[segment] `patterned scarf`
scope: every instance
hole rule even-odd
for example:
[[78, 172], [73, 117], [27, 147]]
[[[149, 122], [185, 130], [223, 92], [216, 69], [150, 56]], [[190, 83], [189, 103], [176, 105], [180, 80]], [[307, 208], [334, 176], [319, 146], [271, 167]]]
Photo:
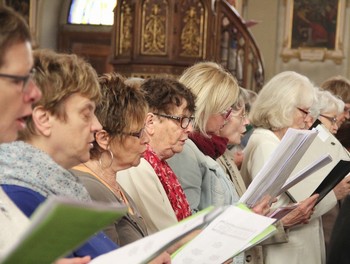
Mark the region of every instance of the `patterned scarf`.
[[207, 137], [198, 132], [194, 132], [189, 135], [189, 137], [204, 154], [209, 156], [215, 160], [222, 155], [223, 155], [226, 150], [227, 146], [228, 140], [227, 138], [222, 137], [212, 134], [211, 137]]
[[39, 193], [45, 197], [52, 195], [56, 195], [68, 197], [86, 202], [91, 200], [89, 194], [85, 188], [72, 173], [60, 166], [46, 153], [31, 145], [21, 141], [18, 141], [7, 144], [0, 144], [0, 184], [5, 185], [15, 185], [31, 189]]
[[154, 151], [149, 146], [144, 154], [144, 158], [148, 161], [153, 168], [159, 179], [167, 195], [173, 209], [177, 217], [178, 221], [179, 221], [191, 215], [190, 207], [184, 192], [175, 174], [170, 167], [166, 161], [160, 160]]

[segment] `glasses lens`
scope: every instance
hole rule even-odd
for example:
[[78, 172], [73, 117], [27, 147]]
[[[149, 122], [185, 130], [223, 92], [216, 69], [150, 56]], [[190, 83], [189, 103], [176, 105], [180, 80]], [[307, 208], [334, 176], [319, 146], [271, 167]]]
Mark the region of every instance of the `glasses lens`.
[[27, 89], [29, 85], [29, 83], [33, 78], [36, 71], [34, 68], [32, 68], [28, 76], [26, 76], [23, 80], [23, 85], [22, 90], [24, 93]]
[[192, 124], [193, 124], [193, 117], [182, 117], [181, 122], [181, 128], [185, 129], [188, 128], [189, 125]]
[[182, 117], [181, 122], [181, 126], [184, 130], [185, 129], [189, 126], [190, 120], [190, 118], [186, 117]]

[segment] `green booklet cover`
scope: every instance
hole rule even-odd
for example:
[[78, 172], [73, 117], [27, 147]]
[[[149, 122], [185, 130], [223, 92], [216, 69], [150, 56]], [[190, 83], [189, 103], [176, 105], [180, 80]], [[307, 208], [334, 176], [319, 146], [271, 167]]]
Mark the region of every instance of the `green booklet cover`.
[[125, 205], [100, 203], [94, 202], [85, 203], [60, 197], [50, 197], [35, 211], [31, 218], [31, 222], [26, 232], [11, 245], [7, 249], [0, 259], [0, 263], [5, 264], [32, 263], [51, 263], [60, 257], [68, 255], [73, 250], [90, 238], [90, 237], [126, 214], [127, 208]]

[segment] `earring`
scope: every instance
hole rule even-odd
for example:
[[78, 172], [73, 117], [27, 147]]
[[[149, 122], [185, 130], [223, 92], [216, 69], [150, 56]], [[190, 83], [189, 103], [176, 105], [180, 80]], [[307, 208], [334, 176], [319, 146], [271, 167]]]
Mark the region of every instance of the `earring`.
[[[106, 151], [102, 152], [101, 156], [98, 162], [99, 162], [99, 164], [102, 170], [103, 169], [108, 168], [112, 165], [114, 156], [111, 150], [108, 148]], [[102, 157], [104, 152], [105, 154], [105, 152], [109, 153], [110, 158], [110, 162], [108, 166], [104, 166], [103, 164]]]

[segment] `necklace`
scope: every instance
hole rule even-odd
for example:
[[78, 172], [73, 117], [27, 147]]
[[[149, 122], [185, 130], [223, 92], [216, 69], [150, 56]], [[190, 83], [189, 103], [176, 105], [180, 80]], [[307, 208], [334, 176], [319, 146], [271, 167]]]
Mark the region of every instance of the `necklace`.
[[[116, 180], [111, 179], [113, 178], [108, 178], [104, 177], [104, 173], [102, 169], [100, 169], [101, 173], [97, 173], [97, 171], [90, 166], [85, 163], [81, 163], [87, 168], [88, 172], [89, 172], [103, 184], [117, 197], [120, 202], [128, 203], [126, 198], [124, 194]], [[103, 175], [101, 178], [100, 174]]]

